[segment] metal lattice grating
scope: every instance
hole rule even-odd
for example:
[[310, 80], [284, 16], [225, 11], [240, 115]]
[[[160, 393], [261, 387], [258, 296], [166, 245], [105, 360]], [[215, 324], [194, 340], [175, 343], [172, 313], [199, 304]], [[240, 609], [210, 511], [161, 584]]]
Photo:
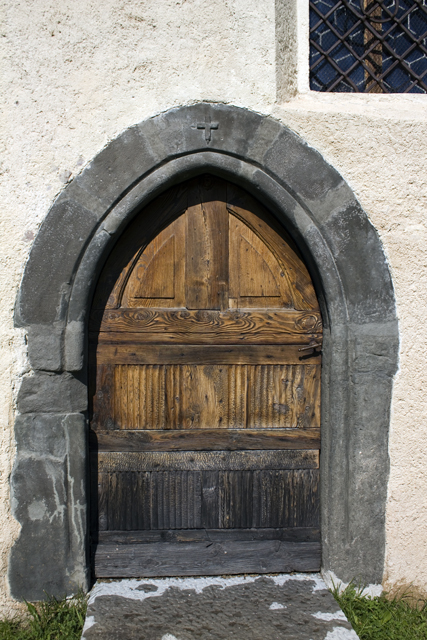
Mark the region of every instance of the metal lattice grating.
[[310, 0], [310, 85], [312, 90], [335, 92], [405, 93], [427, 93], [427, 0]]

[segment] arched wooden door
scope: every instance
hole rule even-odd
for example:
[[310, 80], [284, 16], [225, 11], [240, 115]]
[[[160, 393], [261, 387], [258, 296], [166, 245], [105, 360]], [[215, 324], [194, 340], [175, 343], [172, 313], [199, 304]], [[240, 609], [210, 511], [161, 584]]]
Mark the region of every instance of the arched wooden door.
[[320, 353], [309, 344], [321, 344], [322, 328], [319, 308], [311, 279], [291, 239], [280, 233], [268, 212], [245, 191], [223, 180], [206, 175], [174, 187], [152, 203], [127, 229], [105, 265], [94, 297], [90, 328], [90, 354], [93, 404], [91, 419], [92, 535], [96, 577], [199, 575], [252, 572], [315, 571], [320, 569], [319, 504], [320, 386]]

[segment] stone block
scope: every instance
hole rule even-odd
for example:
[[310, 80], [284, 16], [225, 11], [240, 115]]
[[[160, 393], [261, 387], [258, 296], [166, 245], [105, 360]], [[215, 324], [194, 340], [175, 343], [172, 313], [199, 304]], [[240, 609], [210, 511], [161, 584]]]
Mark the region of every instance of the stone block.
[[78, 186], [103, 202], [107, 210], [130, 186], [159, 162], [158, 158], [152, 150], [149, 142], [140, 133], [139, 126], [133, 126], [121, 134], [99, 153], [85, 169], [75, 180]]
[[70, 372], [78, 372], [83, 368], [84, 360], [84, 351], [85, 341], [84, 326], [83, 322], [73, 320], [67, 324], [65, 331], [64, 357], [66, 370]]
[[337, 187], [343, 180], [336, 170], [325, 161], [321, 154], [306, 144], [301, 138], [291, 131], [285, 128], [266, 152], [263, 159], [263, 165], [265, 169], [275, 174], [281, 183], [291, 186], [293, 193], [305, 200], [313, 202], [324, 197], [329, 190]]
[[47, 324], [60, 321], [65, 318], [71, 282], [77, 266], [79, 257], [88, 239], [92, 234], [97, 222], [97, 215], [70, 199], [54, 204], [42, 226], [33, 245], [22, 283], [14, 320], [19, 327], [29, 324]]
[[87, 588], [88, 582], [86, 558], [87, 521], [86, 474], [85, 466], [86, 450], [86, 432], [84, 416], [78, 414], [60, 415], [19, 416], [16, 423], [17, 445], [18, 452], [11, 478], [11, 491], [13, 514], [21, 525], [20, 535], [11, 552], [9, 567], [9, 581], [12, 595], [18, 599], [37, 600], [44, 599], [47, 594], [61, 597], [75, 593], [79, 587]]
[[239, 157], [252, 157], [256, 160], [261, 159], [265, 151], [278, 134], [281, 128], [280, 124], [271, 119], [265, 118], [246, 109], [233, 107], [222, 104], [200, 103], [183, 108], [173, 109], [140, 124], [139, 129], [155, 155], [159, 158], [173, 158], [185, 153], [191, 153], [207, 150], [220, 151]]
[[87, 408], [87, 390], [86, 385], [69, 373], [58, 374], [45, 372], [36, 372], [35, 374], [24, 378], [21, 385], [18, 395], [18, 410], [22, 413], [38, 413], [61, 412], [68, 413], [85, 411]]
[[378, 235], [358, 203], [353, 202], [334, 212], [319, 228], [329, 247], [340, 275], [345, 292], [350, 321], [356, 323], [364, 323], [385, 322], [394, 320], [396, 316], [394, 297], [390, 274]]
[[40, 370], [56, 372], [61, 370], [62, 366], [62, 329], [51, 325], [31, 325], [28, 330], [27, 338], [28, 340], [28, 354], [31, 367], [35, 370]]

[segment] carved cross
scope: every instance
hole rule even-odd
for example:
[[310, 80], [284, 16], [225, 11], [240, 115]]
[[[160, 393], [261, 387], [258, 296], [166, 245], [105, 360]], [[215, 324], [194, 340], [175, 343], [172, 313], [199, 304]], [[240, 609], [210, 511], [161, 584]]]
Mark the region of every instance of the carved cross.
[[206, 118], [204, 123], [198, 123], [197, 125], [197, 129], [204, 129], [205, 131], [205, 140], [208, 145], [211, 140], [212, 134], [212, 130], [217, 130], [219, 127], [219, 123], [215, 122], [211, 122], [210, 117], [208, 121], [207, 118]]

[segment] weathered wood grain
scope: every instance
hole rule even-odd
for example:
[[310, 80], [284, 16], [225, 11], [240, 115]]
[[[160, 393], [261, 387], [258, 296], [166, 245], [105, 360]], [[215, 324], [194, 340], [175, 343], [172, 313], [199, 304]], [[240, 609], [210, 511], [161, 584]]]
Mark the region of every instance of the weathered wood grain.
[[257, 470], [163, 470], [143, 471], [103, 470], [100, 476], [98, 500], [105, 505], [107, 516], [103, 530], [123, 531], [141, 529], [157, 530], [214, 528], [219, 529], [297, 527], [319, 528], [319, 512], [316, 506], [317, 498], [318, 470], [307, 469]]
[[274, 255], [262, 240], [245, 224], [235, 216], [230, 216], [229, 226], [230, 230], [230, 272], [229, 295], [232, 301], [230, 307], [245, 308], [293, 308], [293, 297], [283, 270]]
[[247, 399], [248, 428], [283, 428], [287, 427], [300, 428], [307, 428], [320, 427], [320, 366], [312, 364], [295, 366], [276, 366], [260, 365], [248, 368]]
[[[112, 424], [121, 429], [203, 429], [282, 428], [316, 428], [320, 426], [320, 367], [316, 365], [254, 365], [199, 365], [118, 365], [114, 367], [113, 400], [111, 404]], [[94, 424], [103, 426], [95, 417]]]
[[114, 398], [115, 388], [114, 381], [115, 367], [109, 364], [90, 367], [90, 374], [94, 375], [96, 382], [93, 388], [95, 392], [91, 398], [91, 403], [92, 423], [102, 429], [116, 428], [114, 421], [115, 410], [114, 405]]
[[298, 350], [314, 342], [321, 345], [322, 325], [318, 303], [309, 274], [292, 240], [280, 230], [272, 216], [248, 194], [219, 178], [202, 176], [175, 187], [153, 203], [133, 222], [108, 259], [96, 290], [90, 322], [91, 420], [91, 496], [96, 505], [91, 523], [92, 538], [100, 542], [94, 558], [98, 576], [187, 575], [320, 569], [319, 519], [320, 353]]
[[190, 205], [186, 213], [186, 239], [185, 306], [189, 309], [228, 309], [228, 245], [227, 241], [228, 231], [228, 214], [225, 202], [226, 196], [226, 184], [222, 181], [216, 181], [212, 188], [206, 188], [201, 180], [198, 185], [198, 197]]
[[227, 186], [227, 207], [231, 214], [239, 219], [260, 237], [282, 266], [284, 277], [288, 280], [293, 302], [293, 309], [308, 309], [319, 310], [318, 302], [310, 276], [306, 267], [298, 252], [297, 248], [292, 240], [276, 222], [266, 209], [248, 193], [230, 182]]
[[135, 577], [148, 577], [255, 573], [290, 572], [294, 571], [315, 572], [320, 570], [321, 546], [319, 542], [283, 542], [275, 540], [242, 541], [195, 543], [177, 543], [163, 542], [148, 544], [131, 545], [99, 544], [96, 549], [94, 560], [95, 576], [99, 578], [106, 577], [118, 578]]
[[128, 275], [128, 279], [124, 286], [121, 296], [121, 306], [134, 308], [155, 307], [179, 307], [185, 305], [185, 266], [184, 262], [186, 253], [185, 214], [174, 221], [157, 236], [153, 239], [139, 256]]
[[133, 333], [143, 333], [144, 342], [194, 341], [195, 342], [210, 339], [211, 343], [220, 344], [225, 341], [232, 343], [263, 341], [267, 344], [269, 340], [276, 344], [284, 343], [292, 344], [291, 339], [299, 343], [323, 333], [320, 313], [316, 311], [303, 312], [292, 309], [256, 311], [229, 310], [225, 311], [148, 308], [130, 308], [125, 307], [118, 309], [92, 310], [89, 330], [97, 332], [91, 336], [96, 341], [100, 330], [99, 341], [110, 339], [104, 333], [119, 333], [116, 339], [127, 340], [127, 335], [134, 341]]
[[[97, 539], [102, 544], [142, 544], [156, 542], [224, 542], [232, 540], [241, 541], [274, 540], [293, 542], [320, 542], [320, 529], [309, 527], [298, 527], [282, 528], [216, 529], [189, 529], [146, 531], [100, 531]], [[212, 512], [215, 513], [215, 507]]]
[[[307, 353], [298, 351], [303, 344], [286, 346], [280, 345], [205, 345], [153, 344], [147, 345], [140, 341], [132, 343], [118, 341], [109, 343], [104, 341], [98, 345], [96, 356], [92, 356], [92, 361], [96, 360], [97, 364], [155, 364], [159, 365], [188, 364], [272, 364], [301, 364], [309, 359], [302, 359]], [[310, 364], [320, 362], [321, 357], [319, 353], [313, 353], [309, 360]]]
[[98, 451], [181, 451], [256, 450], [320, 449], [320, 429], [265, 429], [261, 430], [239, 429], [192, 429], [190, 430], [152, 430], [130, 431], [121, 430], [109, 431], [92, 431], [90, 436], [92, 447], [96, 447]]
[[186, 211], [188, 204], [188, 185], [183, 184], [169, 189], [146, 207], [143, 216], [137, 216], [124, 232], [117, 246], [111, 253], [100, 276], [96, 289], [91, 309], [118, 308], [122, 302], [123, 291], [136, 264], [141, 254], [153, 238], [157, 236], [165, 226], [173, 221]]
[[319, 452], [315, 450], [256, 450], [254, 451], [212, 451], [192, 452], [186, 451], [169, 453], [165, 452], [99, 452], [91, 455], [97, 456], [96, 462], [98, 466], [99, 473], [156, 471], [160, 469], [167, 471], [177, 471], [181, 470], [192, 471], [247, 470], [267, 470], [319, 468]]

